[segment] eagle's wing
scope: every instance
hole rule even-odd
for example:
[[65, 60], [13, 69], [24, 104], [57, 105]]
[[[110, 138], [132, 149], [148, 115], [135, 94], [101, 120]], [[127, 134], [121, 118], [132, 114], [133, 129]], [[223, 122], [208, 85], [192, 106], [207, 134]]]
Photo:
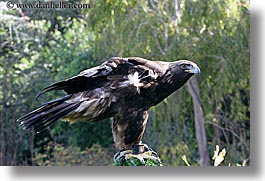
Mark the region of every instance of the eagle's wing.
[[115, 88], [115, 83], [121, 80], [128, 79], [128, 77], [133, 79], [136, 75], [134, 74], [136, 71], [140, 79], [150, 80], [149, 79], [153, 80], [160, 76], [161, 77], [165, 73], [168, 68], [168, 64], [162, 62], [154, 61], [150, 61], [142, 58], [136, 57], [123, 58], [119, 57], [113, 57], [99, 66], [88, 69], [81, 72], [78, 75], [60, 82], [51, 85], [43, 89], [41, 93], [36, 96], [38, 97], [47, 92], [54, 90], [64, 90], [68, 94], [73, 94], [79, 92], [91, 90], [95, 89], [95, 88], [104, 86], [108, 81], [116, 80], [112, 85], [113, 88]]
[[46, 92], [54, 90], [64, 90], [68, 95], [62, 98], [46, 103], [39, 108], [31, 112], [19, 119], [19, 121], [23, 127], [27, 128], [34, 127], [38, 131], [40, 131], [60, 118], [73, 122], [82, 120], [87, 121], [95, 121], [110, 117], [113, 117], [117, 110], [112, 110], [111, 105], [121, 99], [129, 93], [136, 93], [136, 89], [140, 94], [139, 89], [153, 85], [157, 78], [162, 77], [165, 73], [167, 69], [167, 64], [160, 62], [155, 62], [136, 57], [127, 58], [113, 57], [99, 66], [83, 71], [78, 75], [60, 82], [54, 84], [44, 89], [38, 96]]

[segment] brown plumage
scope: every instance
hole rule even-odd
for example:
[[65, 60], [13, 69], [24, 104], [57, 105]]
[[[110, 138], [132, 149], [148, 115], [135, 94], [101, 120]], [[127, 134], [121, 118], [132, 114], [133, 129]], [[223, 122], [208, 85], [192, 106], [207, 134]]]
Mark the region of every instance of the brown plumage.
[[145, 129], [148, 117], [148, 112], [149, 108], [156, 105], [182, 86], [187, 82], [189, 78], [196, 74], [200, 73], [200, 69], [195, 63], [185, 60], [181, 60], [173, 62], [152, 61], [137, 57], [122, 58], [120, 57], [113, 57], [99, 66], [85, 70], [76, 76], [54, 84], [44, 89], [37, 97], [46, 92], [56, 90], [64, 90], [67, 94], [65, 97], [46, 103], [39, 108], [31, 112], [19, 119], [23, 127], [28, 128], [32, 127], [38, 132], [57, 120], [60, 119], [66, 120], [72, 123], [79, 121], [98, 121], [107, 118], [113, 118], [112, 130], [114, 140], [116, 147], [120, 149], [129, 148], [134, 144], [140, 144]]

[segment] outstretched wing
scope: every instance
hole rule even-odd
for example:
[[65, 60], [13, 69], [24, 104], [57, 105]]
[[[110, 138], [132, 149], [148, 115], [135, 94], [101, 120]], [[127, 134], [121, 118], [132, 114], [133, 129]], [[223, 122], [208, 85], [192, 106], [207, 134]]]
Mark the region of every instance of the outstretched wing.
[[47, 92], [55, 90], [64, 90], [68, 94], [72, 94], [84, 91], [92, 90], [105, 85], [109, 80], [113, 81], [112, 87], [115, 88], [116, 84], [119, 80], [123, 80], [128, 79], [128, 74], [130, 79], [131, 77], [132, 79], [128, 81], [133, 81], [136, 75], [133, 73], [137, 72], [137, 78], [146, 79], [146, 80], [151, 79], [155, 79], [158, 77], [163, 75], [168, 68], [167, 64], [163, 62], [154, 61], [150, 61], [142, 58], [136, 57], [123, 58], [119, 57], [113, 57], [99, 66], [88, 69], [81, 72], [78, 75], [60, 82], [51, 85], [43, 89], [41, 93], [36, 96], [38, 97]]

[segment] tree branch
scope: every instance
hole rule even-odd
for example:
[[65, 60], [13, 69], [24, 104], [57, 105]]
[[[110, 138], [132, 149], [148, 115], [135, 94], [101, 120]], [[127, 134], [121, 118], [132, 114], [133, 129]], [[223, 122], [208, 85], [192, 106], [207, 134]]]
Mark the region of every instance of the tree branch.
[[190, 79], [188, 83], [188, 88], [193, 100], [194, 113], [195, 125], [196, 131], [196, 135], [198, 146], [200, 157], [200, 165], [203, 166], [209, 166], [209, 153], [207, 147], [207, 138], [204, 124], [204, 120], [203, 113], [200, 100], [200, 93], [198, 83], [196, 77], [194, 77]]

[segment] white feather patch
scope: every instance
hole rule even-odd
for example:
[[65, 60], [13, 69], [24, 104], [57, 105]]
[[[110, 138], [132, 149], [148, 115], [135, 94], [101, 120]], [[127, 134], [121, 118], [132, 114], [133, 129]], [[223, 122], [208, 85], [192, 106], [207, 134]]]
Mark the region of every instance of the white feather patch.
[[155, 72], [151, 70], [148, 71], [150, 72], [148, 72], [150, 77], [153, 77], [151, 78], [156, 79], [158, 76], [159, 75]]
[[133, 86], [138, 86], [139, 82], [140, 84], [140, 79], [138, 78], [139, 74], [138, 72], [134, 72], [134, 74], [129, 74], [128, 77], [129, 83], [135, 85]]
[[129, 85], [130, 84], [136, 87], [137, 88], [137, 92], [140, 93], [140, 88], [139, 87], [143, 86], [143, 83], [140, 83], [139, 74], [137, 71], [135, 72], [133, 73], [135, 74], [130, 74], [127, 76], [129, 81]]

